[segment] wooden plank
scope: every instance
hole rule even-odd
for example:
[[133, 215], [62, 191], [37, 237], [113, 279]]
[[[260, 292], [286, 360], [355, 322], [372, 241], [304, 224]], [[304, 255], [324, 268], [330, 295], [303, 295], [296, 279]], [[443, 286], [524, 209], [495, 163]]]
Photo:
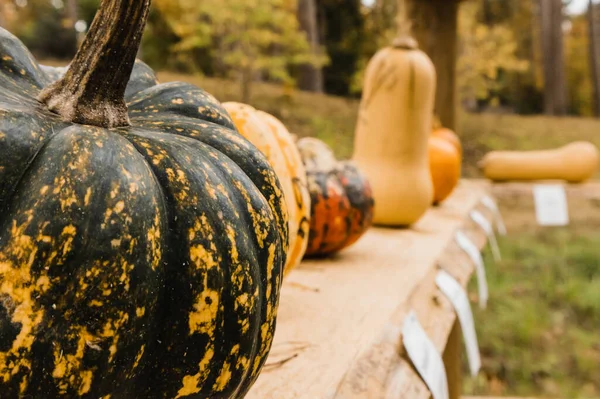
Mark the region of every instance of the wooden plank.
[[452, 306], [434, 284], [439, 262], [464, 285], [473, 273], [473, 266], [464, 253], [453, 244], [453, 233], [461, 227], [481, 246], [486, 242], [482, 232], [469, 222], [465, 223], [469, 211], [476, 207], [486, 190], [482, 184], [464, 181], [454, 195], [441, 207], [432, 210], [411, 230], [373, 229], [356, 245], [332, 259], [304, 262], [299, 269], [292, 272], [284, 284], [274, 345], [266, 368], [247, 397], [251, 399], [306, 399], [426, 398], [429, 393], [406, 359], [401, 348], [400, 332], [404, 316], [413, 308], [438, 349], [442, 352], [456, 319]]
[[482, 397], [480, 396], [476, 397], [472, 396], [466, 397], [468, 396], [463, 396], [463, 399], [535, 399], [537, 398], [527, 397]]
[[459, 320], [455, 320], [454, 325], [448, 338], [446, 347], [443, 356], [445, 366], [447, 374], [449, 394], [449, 399], [460, 399], [462, 391], [462, 369], [461, 356], [463, 345], [462, 331]]

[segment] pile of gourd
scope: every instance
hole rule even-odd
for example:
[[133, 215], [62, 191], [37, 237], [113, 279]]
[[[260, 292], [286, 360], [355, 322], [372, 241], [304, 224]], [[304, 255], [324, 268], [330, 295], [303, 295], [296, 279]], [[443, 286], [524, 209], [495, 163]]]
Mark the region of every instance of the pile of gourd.
[[[381, 224], [409, 225], [416, 221], [432, 203], [443, 200], [455, 186], [460, 172], [460, 144], [445, 130], [436, 130], [430, 138], [432, 75], [427, 64], [411, 93], [402, 83], [386, 85], [381, 98], [368, 87], [358, 132], [355, 161], [368, 173], [372, 186], [353, 162], [337, 162], [330, 148], [316, 139], [304, 138], [297, 142], [278, 119], [240, 103], [221, 104], [207, 92], [186, 83], [159, 84], [152, 69], [135, 59], [150, 7], [150, 0], [103, 0], [92, 26], [73, 62], [66, 70], [40, 66], [17, 38], [0, 28], [0, 300], [0, 396], [4, 398], [243, 398], [258, 376], [271, 348], [283, 275], [306, 257], [335, 253], [357, 241], [375, 220]], [[398, 95], [416, 106], [410, 116], [391, 109], [391, 115], [376, 116], [373, 110], [389, 111], [385, 102], [388, 95]], [[427, 62], [420, 51], [403, 51], [389, 54], [402, 57], [403, 69], [414, 61]], [[421, 127], [411, 121], [422, 119]]]

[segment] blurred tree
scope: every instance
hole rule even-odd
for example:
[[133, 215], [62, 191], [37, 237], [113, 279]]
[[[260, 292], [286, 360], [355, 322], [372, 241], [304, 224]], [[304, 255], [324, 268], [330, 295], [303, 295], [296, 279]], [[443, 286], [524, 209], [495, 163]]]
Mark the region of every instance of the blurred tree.
[[592, 79], [593, 107], [593, 113], [596, 117], [600, 117], [600, 14], [599, 10], [600, 6], [595, 5], [592, 0], [589, 0], [588, 7], [589, 44], [589, 54], [591, 75]]
[[320, 34], [320, 42], [324, 45], [329, 58], [329, 64], [323, 69], [325, 92], [338, 95], [347, 95], [351, 93], [353, 79], [360, 62], [365, 41], [363, 8], [361, 0], [316, 0]]
[[51, 1], [45, 0], [28, 0], [20, 3], [16, 10], [16, 16], [12, 31], [17, 35], [36, 56], [44, 58], [69, 59], [73, 57], [77, 48], [76, 32], [67, 24], [66, 11], [62, 0]]
[[189, 53], [199, 49], [209, 49], [211, 55], [219, 66], [239, 78], [243, 101], [248, 102], [251, 94], [251, 83], [260, 76], [283, 82], [291, 82], [292, 78], [289, 72], [289, 66], [307, 64], [321, 65], [325, 61], [323, 57], [313, 55], [304, 33], [300, 30], [297, 18], [297, 4], [295, 0], [208, 0], [199, 2], [195, 0], [157, 0], [155, 3], [173, 31], [181, 39], [173, 48], [179, 53]]
[[363, 6], [362, 11], [363, 18], [362, 41], [362, 46], [350, 85], [350, 92], [354, 94], [360, 94], [362, 90], [364, 78], [364, 73], [368, 62], [375, 53], [380, 49], [391, 44], [396, 34], [396, 26], [395, 17], [397, 13], [397, 0], [376, 0], [369, 6]]
[[71, 30], [75, 34], [77, 43], [80, 44], [85, 36], [85, 31], [78, 31], [76, 25], [80, 19], [80, 15], [79, 8], [77, 0], [66, 0], [66, 16], [63, 20], [63, 26], [66, 28]]
[[569, 17], [569, 29], [565, 33], [565, 55], [567, 62], [566, 74], [567, 78], [569, 113], [576, 115], [589, 116], [593, 114], [593, 94], [591, 70], [590, 71], [591, 64], [589, 54], [590, 49], [589, 40], [588, 18], [584, 15], [578, 15]]
[[15, 11], [15, 7], [11, 0], [0, 0], [0, 27], [10, 30], [10, 24], [14, 18]]
[[526, 71], [510, 72], [506, 73], [507, 86], [505, 90], [501, 90], [500, 96], [503, 103], [508, 104], [518, 113], [537, 114], [543, 112], [543, 69], [538, 25], [536, 9], [537, 5], [535, 1], [509, 0], [509, 15], [503, 22], [512, 32], [517, 44], [516, 57], [529, 61], [529, 67]]
[[[153, 67], [155, 69], [169, 69], [186, 72], [190, 71], [189, 64], [189, 60], [185, 57], [179, 57], [179, 54], [173, 54], [172, 47], [178, 40], [177, 36], [173, 33], [169, 25], [160, 11], [156, 7], [152, 7], [144, 35], [142, 39], [142, 44], [138, 56]], [[77, 0], [79, 10], [80, 18], [87, 22], [88, 26], [92, 23], [94, 17], [99, 7], [100, 0]], [[198, 63], [204, 66], [209, 64], [205, 57], [192, 60], [194, 64]], [[204, 55], [207, 51], [203, 51]]]
[[76, 0], [78, 7], [80, 18], [86, 21], [89, 27], [92, 22], [97, 10], [98, 10], [100, 4], [100, 0]]
[[156, 8], [152, 8], [142, 41], [139, 57], [155, 69], [169, 69], [182, 72], [194, 72], [197, 68], [211, 73], [212, 59], [208, 53], [208, 49], [195, 49], [183, 53], [174, 51], [174, 47], [179, 40], [166, 20], [164, 15]]
[[[305, 33], [313, 54], [318, 57], [322, 50], [320, 44], [319, 30], [317, 18], [317, 9], [315, 0], [298, 0], [298, 18], [301, 28]], [[310, 64], [299, 65], [298, 87], [302, 90], [317, 92], [323, 92], [323, 74], [321, 66]]]
[[563, 34], [563, 25], [564, 17], [562, 0], [538, 0], [539, 8], [540, 34], [542, 46], [542, 51], [544, 78], [544, 110], [547, 115], [565, 115], [567, 112], [567, 96]]
[[475, 2], [468, 2], [463, 7], [460, 14], [460, 38], [458, 69], [458, 78], [459, 92], [463, 101], [474, 108], [480, 100], [495, 103], [499, 101], [498, 93], [507, 87], [509, 82], [504, 78], [507, 73], [527, 71], [529, 65], [528, 61], [516, 57], [518, 44], [511, 29], [504, 24], [496, 23], [484, 15], [481, 19], [486, 20], [487, 24], [480, 21], [478, 17], [480, 5]]
[[458, 13], [460, 0], [405, 0], [409, 13], [409, 17], [413, 24], [413, 30], [415, 38], [424, 52], [428, 54], [436, 68], [438, 80], [435, 109], [443, 125], [453, 129], [457, 130], [457, 124], [458, 96], [456, 67], [457, 69], [458, 41]]

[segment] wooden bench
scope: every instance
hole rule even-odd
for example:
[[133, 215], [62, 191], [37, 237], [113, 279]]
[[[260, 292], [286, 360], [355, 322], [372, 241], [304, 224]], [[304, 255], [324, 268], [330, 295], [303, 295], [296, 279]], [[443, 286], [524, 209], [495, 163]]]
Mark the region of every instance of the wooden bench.
[[274, 344], [265, 369], [248, 395], [247, 399], [345, 399], [392, 398], [429, 399], [430, 393], [407, 359], [401, 343], [401, 329], [404, 318], [411, 309], [415, 310], [421, 323], [439, 350], [444, 355], [452, 399], [460, 399], [460, 354], [463, 348], [462, 337], [453, 308], [436, 286], [434, 280], [440, 265], [465, 286], [475, 270], [473, 263], [454, 243], [455, 232], [461, 229], [481, 248], [486, 242], [485, 233], [467, 217], [475, 207], [491, 220], [492, 216], [479, 202], [488, 191], [488, 186], [479, 182], [463, 181], [451, 198], [440, 207], [434, 208], [412, 229], [373, 229], [353, 247], [331, 259], [306, 261], [286, 279], [283, 289]]

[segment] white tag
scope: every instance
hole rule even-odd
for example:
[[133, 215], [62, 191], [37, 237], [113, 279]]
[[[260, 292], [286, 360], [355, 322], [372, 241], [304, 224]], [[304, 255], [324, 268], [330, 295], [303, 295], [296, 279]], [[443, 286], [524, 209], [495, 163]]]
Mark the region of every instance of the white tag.
[[495, 220], [498, 232], [500, 235], [505, 236], [507, 233], [507, 231], [503, 218], [495, 201], [492, 197], [486, 195], [481, 200], [482, 204], [491, 211], [494, 215]]
[[535, 185], [533, 188], [536, 211], [536, 217], [539, 225], [544, 226], [565, 226], [569, 224], [569, 218], [567, 200], [565, 191], [563, 185]]
[[485, 217], [482, 213], [474, 209], [470, 214], [471, 218], [476, 224], [480, 226], [487, 236], [489, 241], [493, 256], [495, 261], [501, 261], [501, 254], [493, 227], [489, 221]]
[[445, 367], [441, 356], [419, 322], [414, 311], [411, 311], [404, 321], [402, 332], [403, 338], [403, 343], [409, 357], [431, 392], [433, 399], [449, 399], [448, 385]]
[[460, 284], [448, 272], [441, 270], [436, 277], [436, 283], [439, 288], [448, 298], [454, 307], [461, 325], [466, 348], [467, 356], [470, 368], [471, 374], [474, 378], [478, 374], [481, 367], [481, 361], [479, 349], [472, 311], [470, 305], [466, 292]]
[[486, 308], [489, 295], [487, 282], [484, 261], [478, 249], [468, 237], [460, 231], [456, 233], [456, 241], [460, 248], [464, 250], [471, 258], [475, 264], [478, 279], [479, 299], [479, 304], [482, 309]]

